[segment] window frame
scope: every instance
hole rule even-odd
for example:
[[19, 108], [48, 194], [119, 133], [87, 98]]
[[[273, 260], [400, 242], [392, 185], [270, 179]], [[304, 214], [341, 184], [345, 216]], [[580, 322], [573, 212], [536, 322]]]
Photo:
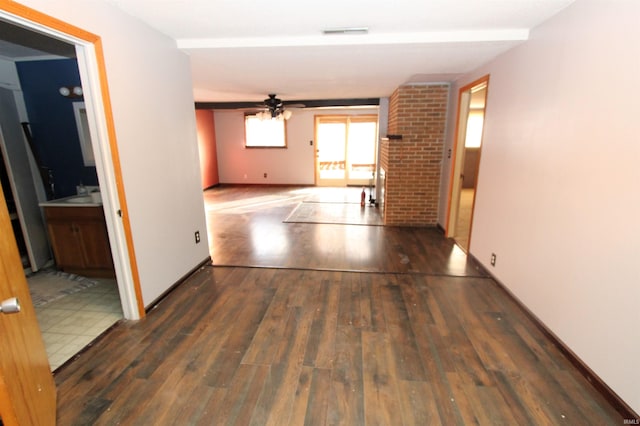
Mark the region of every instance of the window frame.
[[[287, 124], [287, 120], [281, 119], [283, 120], [272, 119], [272, 120], [282, 124], [283, 128], [283, 145], [249, 145], [247, 128], [248, 120], [252, 118], [256, 120], [262, 121], [254, 114], [248, 113], [244, 115], [244, 149], [288, 149]], [[268, 122], [270, 120], [263, 120]]]

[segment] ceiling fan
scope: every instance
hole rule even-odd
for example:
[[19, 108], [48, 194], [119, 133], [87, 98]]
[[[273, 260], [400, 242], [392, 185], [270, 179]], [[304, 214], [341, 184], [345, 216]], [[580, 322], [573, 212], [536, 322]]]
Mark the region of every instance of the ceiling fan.
[[[292, 113], [290, 109], [285, 109], [285, 103], [280, 99], [276, 97], [276, 94], [269, 94], [267, 99], [265, 99], [261, 105], [257, 106], [264, 109], [264, 111], [258, 113], [257, 116], [262, 119], [283, 119], [287, 120], [291, 117]], [[289, 108], [305, 108], [305, 105], [300, 103], [296, 104], [291, 103], [286, 105]]]

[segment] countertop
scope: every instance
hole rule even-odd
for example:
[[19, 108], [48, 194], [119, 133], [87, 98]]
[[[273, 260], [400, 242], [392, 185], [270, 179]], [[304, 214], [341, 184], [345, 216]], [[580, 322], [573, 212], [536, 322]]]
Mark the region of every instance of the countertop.
[[71, 196], [47, 201], [39, 203], [39, 206], [44, 207], [97, 207], [102, 206], [101, 196], [92, 196], [89, 194], [85, 195], [75, 195]]

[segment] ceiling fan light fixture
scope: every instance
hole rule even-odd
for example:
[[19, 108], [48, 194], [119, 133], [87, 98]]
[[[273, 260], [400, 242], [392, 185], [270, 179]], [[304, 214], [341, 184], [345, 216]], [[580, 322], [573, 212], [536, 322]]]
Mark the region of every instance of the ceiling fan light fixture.
[[338, 28], [328, 28], [323, 30], [322, 33], [325, 35], [349, 35], [368, 34], [368, 27], [342, 27]]
[[269, 94], [269, 98], [264, 100], [263, 104], [257, 106], [262, 110], [255, 113], [255, 117], [261, 120], [287, 120], [292, 117], [293, 111], [286, 109], [284, 103], [281, 99], [277, 98], [275, 94]]

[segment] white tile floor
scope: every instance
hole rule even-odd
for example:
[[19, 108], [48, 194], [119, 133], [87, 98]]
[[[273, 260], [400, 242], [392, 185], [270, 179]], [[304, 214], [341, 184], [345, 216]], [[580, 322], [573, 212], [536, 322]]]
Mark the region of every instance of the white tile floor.
[[103, 332], [123, 317], [116, 280], [96, 279], [99, 283], [94, 286], [53, 301], [41, 307], [36, 307], [36, 313], [49, 359], [52, 372], [72, 357]]

